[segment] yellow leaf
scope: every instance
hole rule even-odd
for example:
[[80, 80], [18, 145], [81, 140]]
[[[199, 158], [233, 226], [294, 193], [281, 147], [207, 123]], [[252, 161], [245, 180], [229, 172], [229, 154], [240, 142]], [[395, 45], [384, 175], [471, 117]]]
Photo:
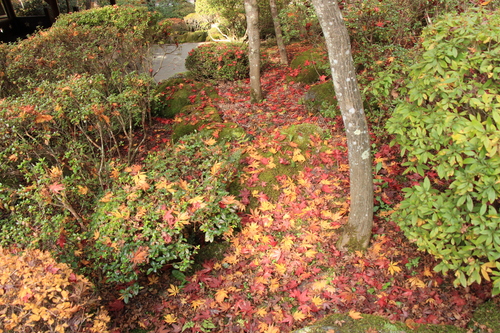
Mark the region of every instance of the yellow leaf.
[[61, 177], [63, 173], [61, 169], [57, 166], [53, 166], [50, 171], [50, 178], [53, 179], [57, 179]]
[[303, 321], [307, 316], [307, 315], [303, 313], [299, 310], [300, 311], [297, 311], [292, 315], [295, 321]]
[[430, 267], [426, 266], [425, 266], [423, 274], [426, 277], [432, 277], [433, 275], [433, 274], [430, 269]]
[[297, 162], [304, 162], [306, 160], [302, 153], [300, 149], [295, 149], [293, 154], [292, 161]]
[[270, 280], [269, 287], [270, 292], [274, 292], [279, 289], [280, 286], [279, 281], [278, 279], [274, 278]]
[[94, 240], [98, 240], [100, 236], [100, 234], [98, 230], [95, 231], [93, 236]]
[[318, 296], [314, 296], [311, 300], [314, 305], [318, 307], [319, 307], [325, 302], [322, 298]]
[[315, 281], [312, 285], [312, 289], [316, 291], [321, 291], [326, 288], [327, 284], [328, 286], [328, 281], [324, 280], [317, 280], [319, 281]]
[[389, 273], [392, 275], [401, 271], [401, 269], [398, 265], [397, 263], [391, 262], [390, 263], [388, 269]]
[[171, 314], [168, 314], [164, 316], [164, 321], [168, 324], [172, 324], [177, 322], [177, 318], [176, 316]]
[[425, 283], [417, 277], [412, 277], [407, 280], [409, 281], [411, 286], [414, 287], [425, 288]]
[[310, 258], [314, 258], [316, 255], [317, 253], [318, 252], [312, 249], [310, 249], [308, 250], [304, 253], [305, 257]]
[[275, 209], [275, 205], [270, 202], [267, 200], [262, 200], [260, 203], [260, 210], [264, 212], [264, 211], [268, 211], [273, 210]]
[[215, 176], [222, 165], [222, 162], [218, 162], [214, 164], [211, 168], [211, 173], [214, 177]]
[[191, 304], [192, 308], [196, 310], [197, 309], [206, 302], [202, 299], [198, 299], [194, 301]]
[[212, 137], [206, 140], [203, 140], [203, 141], [206, 145], [210, 146], [214, 145], [217, 141]]
[[287, 270], [286, 265], [282, 264], [275, 263], [276, 271], [281, 275], [283, 275], [286, 271]]
[[362, 319], [364, 317], [362, 317], [360, 312], [357, 312], [353, 310], [349, 311], [348, 315], [353, 319], [358, 320], [358, 319]]
[[202, 196], [198, 196], [194, 197], [188, 200], [188, 203], [191, 204], [204, 203], [204, 197]]
[[260, 308], [254, 313], [258, 316], [263, 317], [267, 315], [267, 310], [264, 308]]
[[88, 187], [86, 186], [77, 185], [79, 194], [84, 195], [86, 195], [89, 191]]
[[215, 295], [215, 299], [219, 304], [223, 302], [228, 296], [228, 294], [226, 290], [222, 288], [222, 289], [217, 290], [216, 294]]
[[168, 295], [171, 296], [175, 296], [179, 294], [180, 290], [178, 287], [172, 284], [170, 284], [170, 288], [167, 289]]
[[110, 201], [113, 196], [113, 193], [111, 192], [107, 192], [104, 196], [104, 197], [100, 199], [100, 202], [104, 202], [105, 203]]
[[496, 267], [496, 263], [494, 262], [489, 262], [482, 265], [481, 266], [481, 273], [485, 280], [490, 281], [491, 281], [489, 275], [492, 271], [491, 268], [495, 268]]
[[50, 121], [54, 118], [51, 115], [41, 114], [35, 118], [35, 123], [41, 123], [49, 121]]

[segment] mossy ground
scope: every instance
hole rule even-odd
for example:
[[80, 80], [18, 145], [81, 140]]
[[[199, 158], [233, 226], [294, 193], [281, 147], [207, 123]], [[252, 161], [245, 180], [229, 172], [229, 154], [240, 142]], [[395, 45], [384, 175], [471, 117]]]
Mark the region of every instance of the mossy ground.
[[310, 50], [299, 54], [293, 59], [290, 65], [292, 69], [293, 74], [289, 74], [287, 77], [287, 81], [291, 81], [309, 84], [313, 83], [318, 81], [320, 76], [327, 74], [328, 63], [328, 59], [325, 52], [318, 50]]
[[161, 117], [171, 119], [181, 112], [182, 109], [186, 106], [200, 103], [207, 100], [216, 100], [220, 98], [215, 89], [201, 82], [196, 82], [186, 78], [174, 78], [167, 80], [158, 85], [156, 95], [156, 100], [153, 106], [153, 115]]
[[319, 321], [311, 326], [295, 331], [295, 333], [323, 333], [327, 332], [344, 333], [417, 333], [421, 332], [432, 333], [465, 333], [467, 330], [448, 325], [424, 325], [412, 324], [408, 325], [400, 322], [392, 322], [385, 318], [378, 316], [361, 314], [361, 319], [354, 319], [346, 314], [333, 314]]
[[336, 98], [334, 87], [331, 81], [326, 82], [322, 83], [311, 86], [309, 90], [304, 97], [304, 102], [307, 108], [313, 111], [321, 113], [323, 116], [333, 118], [341, 113], [338, 107], [338, 102]]

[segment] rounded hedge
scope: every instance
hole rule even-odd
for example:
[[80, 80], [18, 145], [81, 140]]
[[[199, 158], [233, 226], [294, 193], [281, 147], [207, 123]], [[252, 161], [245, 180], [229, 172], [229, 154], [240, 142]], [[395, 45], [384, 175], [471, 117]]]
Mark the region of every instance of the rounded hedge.
[[239, 44], [227, 43], [208, 43], [200, 46], [190, 52], [186, 60], [185, 65], [194, 79], [201, 80], [213, 79], [223, 81], [228, 81], [244, 79], [249, 77], [249, 63], [245, 48]]

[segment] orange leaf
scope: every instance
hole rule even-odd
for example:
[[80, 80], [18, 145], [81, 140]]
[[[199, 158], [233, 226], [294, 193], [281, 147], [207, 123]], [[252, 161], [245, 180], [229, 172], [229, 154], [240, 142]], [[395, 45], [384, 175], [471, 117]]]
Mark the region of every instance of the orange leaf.
[[131, 259], [131, 262], [135, 264], [139, 264], [145, 262], [147, 258], [148, 254], [148, 247], [139, 247], [139, 248], [133, 255]]
[[51, 115], [41, 114], [35, 118], [35, 123], [41, 123], [49, 121], [50, 121], [54, 118]]
[[353, 310], [349, 311], [348, 315], [353, 319], [358, 320], [358, 319], [362, 319], [364, 317], [362, 317], [360, 312], [357, 312]]
[[220, 305], [224, 300], [224, 299], [228, 297], [228, 293], [227, 292], [225, 289], [218, 289], [215, 295], [215, 299]]

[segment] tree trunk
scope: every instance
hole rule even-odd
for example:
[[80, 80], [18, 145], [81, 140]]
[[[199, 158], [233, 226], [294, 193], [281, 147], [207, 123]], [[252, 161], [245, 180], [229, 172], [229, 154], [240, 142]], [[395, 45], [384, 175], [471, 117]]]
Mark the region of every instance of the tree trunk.
[[269, 0], [272, 18], [275, 30], [277, 44], [280, 55], [280, 60], [282, 65], [288, 65], [288, 58], [284, 42], [283, 40], [282, 31], [277, 9], [276, 2], [275, 0]]
[[367, 248], [370, 240], [373, 218], [373, 182], [370, 146], [370, 140], [360, 92], [358, 86], [352, 58], [349, 38], [337, 0], [311, 0], [314, 6], [321, 25], [327, 46], [332, 73], [332, 78], [338, 102], [343, 119], [347, 140], [350, 171], [350, 212], [348, 222], [344, 229], [338, 244], [339, 248], [352, 250], [363, 249]]
[[262, 94], [260, 78], [260, 37], [258, 23], [259, 9], [257, 0], [245, 0], [245, 8], [247, 23], [247, 29], [249, 41], [249, 55], [250, 77], [251, 103], [256, 103], [262, 101]]

